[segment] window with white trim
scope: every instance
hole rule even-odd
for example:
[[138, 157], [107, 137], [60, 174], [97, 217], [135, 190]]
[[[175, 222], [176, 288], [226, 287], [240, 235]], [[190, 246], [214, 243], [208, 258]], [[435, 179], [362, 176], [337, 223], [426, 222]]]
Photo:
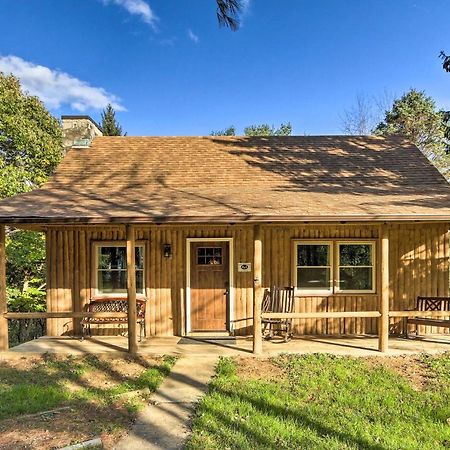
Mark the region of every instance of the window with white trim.
[[375, 275], [375, 242], [343, 241], [329, 241], [295, 240], [294, 245], [295, 253], [294, 282], [297, 292], [302, 295], [323, 295], [335, 293], [374, 293], [376, 284]]
[[307, 292], [331, 292], [332, 288], [332, 243], [326, 242], [305, 242], [297, 244], [296, 249], [296, 285], [298, 289]]
[[[96, 293], [102, 295], [127, 294], [127, 264], [126, 247], [122, 244], [111, 244], [109, 243], [104, 245], [96, 244]], [[135, 250], [136, 278], [136, 290], [137, 294], [144, 294], [144, 245], [136, 245]]]

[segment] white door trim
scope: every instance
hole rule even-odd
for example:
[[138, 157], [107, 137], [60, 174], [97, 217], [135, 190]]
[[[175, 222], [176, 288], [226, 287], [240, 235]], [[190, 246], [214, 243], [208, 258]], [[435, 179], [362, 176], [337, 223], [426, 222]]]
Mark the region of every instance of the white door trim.
[[229, 304], [228, 331], [232, 332], [232, 326], [234, 319], [234, 271], [233, 238], [187, 238], [186, 241], [186, 333], [191, 333], [191, 294], [190, 290], [191, 264], [191, 243], [200, 242], [229, 242], [229, 291], [228, 300]]

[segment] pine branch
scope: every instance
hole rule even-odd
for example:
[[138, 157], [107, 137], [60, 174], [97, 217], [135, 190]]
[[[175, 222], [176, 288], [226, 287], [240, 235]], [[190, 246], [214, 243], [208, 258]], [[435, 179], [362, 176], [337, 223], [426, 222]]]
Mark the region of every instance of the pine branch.
[[242, 9], [241, 0], [216, 0], [217, 6], [217, 18], [220, 26], [224, 26], [228, 27], [233, 31], [237, 31], [239, 27], [239, 15]]

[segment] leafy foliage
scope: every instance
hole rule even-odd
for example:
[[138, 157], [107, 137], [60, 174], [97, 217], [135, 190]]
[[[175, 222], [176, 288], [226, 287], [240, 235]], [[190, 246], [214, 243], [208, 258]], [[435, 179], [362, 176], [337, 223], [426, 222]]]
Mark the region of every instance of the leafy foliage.
[[443, 113], [443, 118], [445, 130], [445, 140], [446, 150], [446, 154], [450, 154], [450, 111], [447, 111]]
[[[8, 234], [6, 243], [7, 263], [7, 302], [9, 311], [33, 311], [46, 311], [45, 266], [45, 241], [44, 234], [18, 230]], [[10, 346], [17, 345], [45, 334], [46, 323], [44, 319], [16, 319], [8, 321]]]
[[[62, 133], [60, 123], [46, 109], [39, 99], [22, 91], [19, 80], [13, 76], [0, 73], [0, 198], [19, 194], [40, 186], [54, 170], [63, 157]], [[7, 261], [8, 305], [10, 310], [32, 311], [45, 309], [45, 240], [43, 234], [26, 231], [8, 231], [6, 246]]]
[[222, 130], [213, 131], [209, 134], [212, 136], [235, 136], [236, 134], [236, 130], [234, 126], [232, 125]]
[[244, 128], [244, 134], [247, 136], [287, 136], [292, 134], [292, 127], [289, 121], [288, 123], [284, 124], [283, 122], [277, 130], [273, 125], [271, 126], [267, 124], [253, 125]]
[[[292, 134], [292, 127], [289, 121], [287, 124], [282, 123], [278, 129], [273, 126], [266, 124], [251, 125], [244, 128], [244, 136], [287, 136]], [[213, 136], [236, 136], [236, 128], [232, 125], [222, 130], [212, 131], [210, 135]]]
[[[8, 311], [46, 311], [45, 268], [45, 239], [43, 234], [29, 231], [16, 230], [8, 234], [6, 243], [7, 263], [7, 295]], [[8, 321], [10, 346], [13, 346], [45, 334], [46, 322], [42, 319], [21, 319]]]
[[8, 284], [20, 287], [24, 287], [23, 285], [33, 280], [38, 283], [44, 284], [45, 274], [45, 234], [22, 230], [17, 230], [8, 234], [6, 242], [6, 248], [8, 268], [7, 279]]
[[443, 61], [443, 68], [446, 72], [450, 72], [450, 55], [445, 54], [443, 51], [441, 51], [439, 56]]
[[445, 136], [446, 128], [444, 122], [444, 112], [436, 109], [434, 100], [423, 92], [412, 89], [394, 102], [391, 109], [386, 112], [384, 120], [378, 124], [375, 130], [376, 134], [386, 135], [393, 134], [403, 134], [413, 142], [442, 173], [448, 175], [449, 171], [449, 160], [446, 154]]
[[46, 291], [44, 285], [34, 284], [37, 280], [32, 280], [33, 286], [30, 284], [23, 290], [14, 287], [10, 288], [7, 288], [8, 304], [8, 311], [22, 312], [27, 311], [34, 312], [36, 311], [41, 312], [46, 311]]
[[59, 123], [46, 109], [43, 104], [38, 98], [22, 92], [19, 80], [15, 76], [0, 74], [0, 198], [28, 191], [42, 184], [53, 171], [61, 160], [63, 155], [62, 138], [62, 133]]
[[108, 104], [106, 108], [103, 111], [101, 115], [101, 124], [103, 135], [108, 136], [123, 136], [122, 128], [116, 119], [115, 115], [115, 111], [111, 104]]

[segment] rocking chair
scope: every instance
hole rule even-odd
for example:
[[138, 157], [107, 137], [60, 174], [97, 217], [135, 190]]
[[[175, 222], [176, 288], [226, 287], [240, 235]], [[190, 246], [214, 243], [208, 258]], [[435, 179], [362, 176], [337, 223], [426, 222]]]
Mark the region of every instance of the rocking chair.
[[[294, 305], [294, 287], [287, 287], [281, 288], [273, 286], [271, 290], [265, 289], [262, 304], [262, 313], [292, 313]], [[280, 333], [284, 333], [284, 338], [285, 342], [289, 341], [293, 335], [292, 330], [292, 319], [290, 318], [274, 319], [269, 318], [265, 319], [262, 319], [263, 329], [263, 334], [266, 339], [270, 339], [274, 336], [274, 331]]]

